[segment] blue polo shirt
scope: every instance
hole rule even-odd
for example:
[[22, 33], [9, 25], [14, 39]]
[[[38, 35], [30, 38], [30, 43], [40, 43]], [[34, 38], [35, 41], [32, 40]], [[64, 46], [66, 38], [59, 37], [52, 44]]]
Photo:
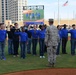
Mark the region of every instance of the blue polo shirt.
[[40, 39], [44, 39], [45, 37], [45, 30], [39, 30], [39, 37]]
[[0, 42], [6, 41], [5, 40], [7, 36], [6, 35], [6, 30], [0, 30]]
[[39, 30], [29, 30], [30, 33], [31, 31], [32, 37], [32, 38], [37, 39], [38, 38]]
[[20, 41], [23, 42], [27, 42], [28, 41], [28, 37], [27, 33], [23, 32], [15, 32], [16, 35], [17, 33], [20, 37]]
[[58, 30], [58, 33], [61, 40], [62, 36], [61, 30]]
[[62, 30], [61, 28], [61, 37], [64, 38], [68, 38], [68, 30], [63, 28]]
[[76, 39], [76, 29], [73, 29], [68, 32], [71, 34], [71, 38], [74, 39]]

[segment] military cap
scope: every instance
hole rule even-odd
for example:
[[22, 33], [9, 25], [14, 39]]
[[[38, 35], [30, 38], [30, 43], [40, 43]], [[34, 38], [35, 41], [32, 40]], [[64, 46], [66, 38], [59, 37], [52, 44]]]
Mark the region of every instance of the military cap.
[[53, 19], [49, 19], [48, 22], [53, 22], [55, 20]]

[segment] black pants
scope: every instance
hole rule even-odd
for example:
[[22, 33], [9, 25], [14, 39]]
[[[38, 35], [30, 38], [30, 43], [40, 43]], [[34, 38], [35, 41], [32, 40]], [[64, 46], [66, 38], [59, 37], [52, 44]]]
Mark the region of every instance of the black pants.
[[32, 39], [32, 51], [33, 55], [34, 55], [38, 54], [36, 53], [36, 49], [38, 41], [38, 39]]
[[44, 48], [44, 52], [47, 52], [47, 46], [45, 44]]
[[66, 47], [68, 38], [62, 38], [62, 54], [66, 54]]
[[19, 41], [13, 41], [14, 51], [14, 55], [18, 55], [18, 51], [19, 45]]

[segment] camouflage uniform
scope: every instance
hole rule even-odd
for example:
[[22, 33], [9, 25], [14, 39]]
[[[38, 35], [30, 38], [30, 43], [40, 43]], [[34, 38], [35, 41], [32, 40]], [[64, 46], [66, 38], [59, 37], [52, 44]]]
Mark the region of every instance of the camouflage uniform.
[[52, 25], [48, 27], [47, 27], [46, 31], [45, 42], [47, 46], [47, 51], [48, 57], [48, 61], [50, 64], [54, 64], [56, 61], [56, 53], [57, 47], [59, 40], [58, 32], [57, 28], [53, 25]]

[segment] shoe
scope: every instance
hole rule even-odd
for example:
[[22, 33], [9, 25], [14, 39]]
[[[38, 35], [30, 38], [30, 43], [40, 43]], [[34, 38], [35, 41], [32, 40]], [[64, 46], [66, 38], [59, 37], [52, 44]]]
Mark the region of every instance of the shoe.
[[31, 54], [31, 52], [27, 52], [27, 54]]
[[43, 56], [40, 56], [40, 58], [43, 58]]
[[52, 67], [55, 67], [55, 64], [53, 62]]
[[70, 54], [73, 56], [75, 56], [75, 54]]
[[15, 55], [12, 57], [16, 57], [16, 55]]
[[25, 59], [25, 57], [22, 57], [22, 59]]
[[19, 55], [17, 55], [15, 56], [19, 57]]
[[20, 57], [21, 59], [25, 59], [27, 57]]
[[45, 58], [45, 56], [43, 56], [41, 57]]
[[28, 53], [26, 54], [32, 54], [30, 53], [32, 52]]
[[37, 54], [33, 54], [33, 56], [37, 56]]
[[69, 53], [64, 53], [67, 54]]
[[48, 63], [47, 67], [52, 67], [52, 64], [50, 63]]
[[61, 57], [61, 55], [57, 55], [57, 57]]
[[61, 53], [64, 54], [69, 54], [67, 53]]
[[4, 60], [6, 60], [6, 58], [1, 59]]

